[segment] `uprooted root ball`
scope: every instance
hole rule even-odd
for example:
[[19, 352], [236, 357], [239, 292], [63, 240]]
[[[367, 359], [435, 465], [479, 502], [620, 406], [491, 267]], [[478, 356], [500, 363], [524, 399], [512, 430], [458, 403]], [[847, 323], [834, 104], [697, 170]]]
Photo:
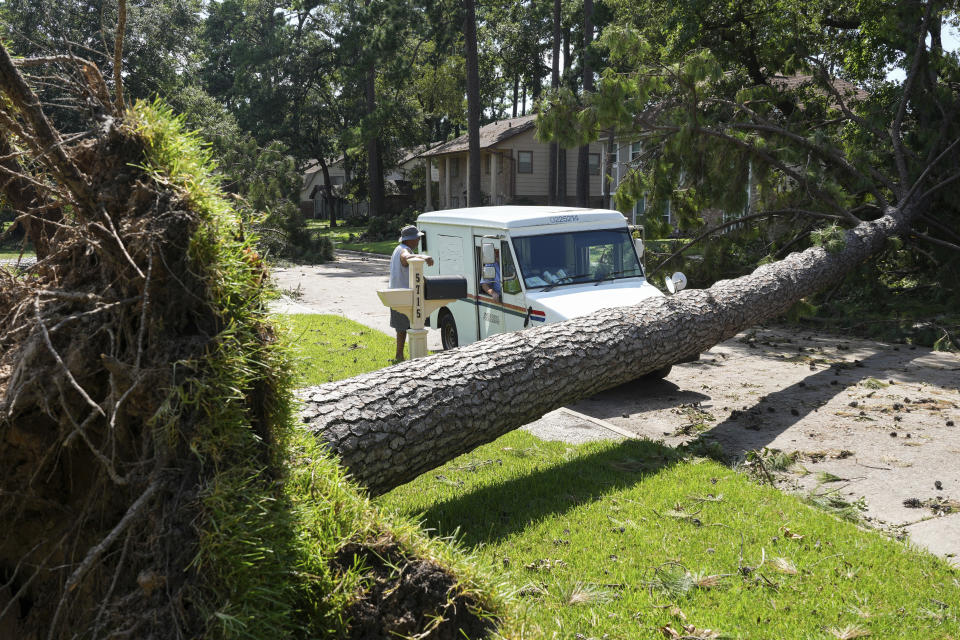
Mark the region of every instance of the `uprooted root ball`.
[[0, 521], [5, 522], [0, 548], [0, 634], [18, 637], [105, 636], [161, 637], [194, 636], [204, 627], [206, 601], [197, 581], [198, 527], [205, 484], [232, 455], [234, 462], [250, 454], [251, 432], [262, 442], [285, 410], [276, 395], [282, 388], [272, 332], [266, 323], [261, 267], [248, 261], [241, 229], [214, 200], [202, 201], [165, 162], [164, 148], [179, 141], [185, 153], [199, 153], [168, 113], [145, 105], [122, 121], [104, 118], [94, 134], [67, 150], [88, 188], [63, 205], [49, 254], [26, 274], [0, 273]]
[[89, 134], [73, 145], [40, 143], [39, 120], [0, 102], [4, 115], [20, 119], [17, 131], [0, 127], [6, 148], [24, 150], [21, 183], [36, 186], [28, 218], [42, 212], [44, 229], [55, 229], [37, 264], [25, 273], [0, 272], [0, 640], [75, 638], [267, 638], [364, 637], [409, 628], [433, 638], [484, 636], [490, 627], [489, 604], [458, 588], [451, 572], [392, 547], [386, 555], [410, 568], [393, 587], [389, 575], [375, 578], [376, 587], [357, 599], [339, 585], [329, 558], [356, 532], [390, 528], [309, 435], [294, 432], [291, 414], [291, 365], [268, 319], [266, 271], [233, 209], [221, 196], [205, 149], [164, 107], [140, 103], [120, 118], [102, 114]]

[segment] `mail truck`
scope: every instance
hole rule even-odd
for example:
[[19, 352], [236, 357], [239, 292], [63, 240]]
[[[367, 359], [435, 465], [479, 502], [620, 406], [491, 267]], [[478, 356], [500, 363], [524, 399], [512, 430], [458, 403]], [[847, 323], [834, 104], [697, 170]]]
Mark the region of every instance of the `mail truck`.
[[[467, 281], [467, 295], [437, 310], [430, 316], [430, 325], [439, 329], [444, 349], [465, 345], [492, 335], [589, 315], [603, 308], [633, 305], [649, 297], [664, 295], [647, 281], [641, 261], [642, 243], [634, 238], [623, 214], [612, 210], [543, 206], [490, 206], [426, 212], [417, 217], [418, 228], [424, 233], [421, 249], [435, 258], [434, 266], [425, 268], [426, 275], [463, 275]], [[686, 285], [682, 274], [675, 274], [667, 283], [672, 290]]]

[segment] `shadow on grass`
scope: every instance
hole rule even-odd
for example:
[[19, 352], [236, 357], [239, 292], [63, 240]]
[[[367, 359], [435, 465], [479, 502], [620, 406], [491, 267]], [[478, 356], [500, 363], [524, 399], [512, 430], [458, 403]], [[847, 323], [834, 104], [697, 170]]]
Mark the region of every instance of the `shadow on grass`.
[[[440, 535], [451, 535], [459, 528], [464, 543], [470, 546], [499, 541], [546, 517], [564, 513], [580, 504], [595, 500], [608, 493], [629, 487], [681, 460], [683, 456], [675, 449], [647, 440], [628, 440], [598, 452], [584, 455], [511, 479], [470, 490], [469, 483], [465, 493], [436, 504], [420, 514], [424, 527], [436, 529]], [[442, 471], [447, 480], [469, 482], [470, 471], [463, 470], [454, 475], [448, 467]]]

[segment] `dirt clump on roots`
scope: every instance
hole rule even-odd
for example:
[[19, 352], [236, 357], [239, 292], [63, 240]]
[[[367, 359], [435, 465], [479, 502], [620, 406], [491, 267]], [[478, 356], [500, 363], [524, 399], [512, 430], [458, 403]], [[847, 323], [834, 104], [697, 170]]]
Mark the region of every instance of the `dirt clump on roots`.
[[[197, 566], [199, 497], [218, 465], [203, 461], [201, 441], [207, 437], [204, 383], [223, 347], [220, 335], [231, 321], [244, 325], [250, 342], [266, 347], [274, 340], [268, 327], [250, 320], [264, 304], [260, 299], [256, 268], [246, 269], [217, 245], [216, 230], [203, 238], [203, 229], [216, 224], [186, 190], [151, 166], [151, 141], [136, 113], [115, 114], [108, 104], [99, 104], [88, 133], [68, 144], [47, 122], [25, 83], [20, 83], [6, 50], [0, 56], [0, 86], [6, 99], [0, 137], [21, 155], [20, 177], [33, 185], [30, 210], [18, 211], [21, 223], [40, 220], [57, 229], [37, 264], [22, 274], [0, 270], [0, 552], [0, 638], [173, 638], [202, 636], [209, 615]], [[253, 314], [246, 318], [232, 317], [218, 299], [216, 271], [232, 260]], [[270, 406], [270, 385], [252, 383], [238, 386], [233, 400], [255, 430], [265, 430], [262, 406]], [[0, 192], [16, 186], [0, 178]], [[223, 241], [242, 246], [242, 237]]]
[[428, 560], [407, 558], [395, 542], [386, 538], [363, 543], [348, 543], [339, 550], [331, 562], [335, 571], [342, 572], [359, 565], [365, 568], [363, 585], [356, 597], [343, 614], [349, 618], [347, 637], [351, 640], [374, 640], [393, 637], [414, 637], [426, 640], [458, 640], [487, 637], [493, 630], [492, 620], [477, 615], [478, 606], [469, 596], [459, 593], [456, 580], [447, 570]]

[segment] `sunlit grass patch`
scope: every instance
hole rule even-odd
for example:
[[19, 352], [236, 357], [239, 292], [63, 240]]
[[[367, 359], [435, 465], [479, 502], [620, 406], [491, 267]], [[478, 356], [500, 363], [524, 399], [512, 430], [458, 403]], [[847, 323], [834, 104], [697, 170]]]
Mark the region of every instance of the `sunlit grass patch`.
[[[668, 608], [679, 605], [695, 629], [712, 629], [729, 637], [830, 638], [833, 631], [864, 630], [883, 638], [949, 637], [960, 632], [956, 612], [931, 619], [929, 601], [960, 602], [960, 573], [934, 557], [843, 521], [712, 461], [684, 458], [666, 446], [648, 441], [571, 445], [541, 441], [520, 430], [465, 455], [378, 499], [381, 507], [418, 518], [440, 535], [458, 534], [463, 543], [474, 547], [482, 560], [513, 583], [526, 607], [518, 620], [537, 637], [631, 637], [655, 637], [666, 624], [679, 629]], [[857, 615], [851, 607], [870, 610], [869, 619]]]
[[307, 222], [307, 227], [316, 233], [329, 237], [334, 244], [336, 248], [369, 253], [389, 255], [397, 245], [397, 241], [391, 239], [369, 242], [362, 242], [358, 239], [367, 229], [362, 226], [341, 226], [330, 228], [328, 221], [312, 220]]
[[281, 321], [288, 327], [296, 361], [296, 385], [301, 387], [315, 385], [354, 376], [390, 365], [395, 354], [395, 338], [360, 324], [335, 315], [296, 314], [281, 317]]

